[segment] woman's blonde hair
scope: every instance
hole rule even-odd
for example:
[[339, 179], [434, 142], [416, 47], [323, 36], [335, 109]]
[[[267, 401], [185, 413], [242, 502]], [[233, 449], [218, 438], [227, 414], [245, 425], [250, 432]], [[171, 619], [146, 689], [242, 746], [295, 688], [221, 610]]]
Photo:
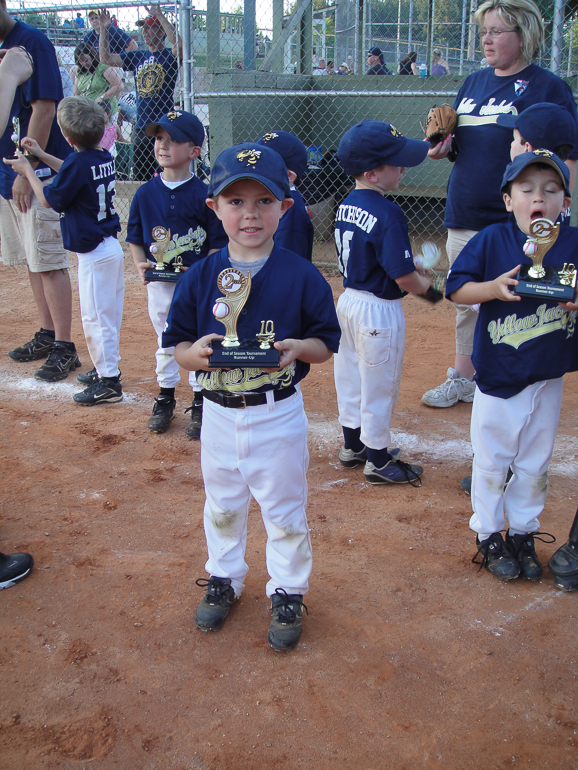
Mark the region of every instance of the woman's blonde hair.
[[533, 62], [538, 57], [544, 41], [544, 27], [541, 12], [533, 0], [485, 0], [476, 11], [474, 18], [480, 29], [483, 27], [487, 13], [493, 10], [497, 11], [499, 17], [506, 26], [515, 29], [522, 43], [521, 58], [529, 63]]

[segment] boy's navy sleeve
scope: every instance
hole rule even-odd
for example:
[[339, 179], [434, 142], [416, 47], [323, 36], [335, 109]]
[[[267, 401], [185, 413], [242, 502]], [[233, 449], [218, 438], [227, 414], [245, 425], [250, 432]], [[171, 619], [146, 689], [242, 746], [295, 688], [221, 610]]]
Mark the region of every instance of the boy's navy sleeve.
[[395, 222], [385, 230], [377, 251], [377, 258], [380, 264], [391, 279], [395, 279], [415, 271], [407, 225], [402, 213], [402, 219]]
[[139, 190], [137, 190], [131, 203], [127, 228], [126, 242], [136, 245], [144, 245], [144, 240], [143, 235], [142, 220], [139, 203], [140, 199]]
[[75, 155], [70, 155], [63, 163], [52, 183], [44, 188], [44, 195], [46, 200], [54, 211], [61, 213], [67, 210], [70, 206], [79, 196], [84, 183], [78, 164], [74, 163]]
[[480, 283], [489, 279], [486, 276], [486, 250], [488, 247], [488, 235], [482, 231], [474, 236], [464, 247], [450, 269], [447, 279], [445, 297], [450, 299], [452, 293], [456, 291], [468, 282], [473, 282]]

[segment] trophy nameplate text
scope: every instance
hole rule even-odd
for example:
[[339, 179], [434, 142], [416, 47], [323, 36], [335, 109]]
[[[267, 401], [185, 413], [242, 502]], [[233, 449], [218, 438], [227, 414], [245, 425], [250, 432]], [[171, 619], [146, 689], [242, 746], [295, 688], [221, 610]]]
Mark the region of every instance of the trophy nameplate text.
[[261, 321], [260, 331], [251, 339], [239, 339], [237, 335], [237, 320], [249, 296], [251, 287], [251, 273], [246, 278], [238, 268], [230, 267], [220, 273], [217, 280], [218, 287], [224, 296], [216, 300], [213, 309], [213, 313], [216, 319], [225, 326], [225, 336], [223, 340], [213, 339], [209, 343], [214, 352], [209, 358], [209, 368], [243, 368], [247, 367], [266, 368], [279, 368], [279, 352], [273, 347], [274, 339], [273, 321]]
[[145, 273], [146, 281], [176, 282], [183, 273], [182, 269], [183, 265], [182, 258], [179, 254], [172, 262], [164, 260], [164, 256], [171, 239], [171, 231], [161, 226], [155, 226], [152, 231], [152, 236], [155, 242], [149, 248], [151, 255], [155, 258], [156, 262], [155, 267], [146, 269]]
[[518, 286], [514, 288], [514, 293], [521, 296], [550, 299], [562, 302], [573, 301], [575, 292], [576, 280], [576, 268], [574, 263], [564, 263], [563, 269], [557, 269], [552, 266], [543, 266], [543, 260], [546, 254], [557, 240], [560, 226], [545, 218], [539, 218], [532, 221], [530, 228], [530, 234], [523, 248], [524, 254], [532, 260], [532, 266], [524, 264], [516, 277], [519, 282]]

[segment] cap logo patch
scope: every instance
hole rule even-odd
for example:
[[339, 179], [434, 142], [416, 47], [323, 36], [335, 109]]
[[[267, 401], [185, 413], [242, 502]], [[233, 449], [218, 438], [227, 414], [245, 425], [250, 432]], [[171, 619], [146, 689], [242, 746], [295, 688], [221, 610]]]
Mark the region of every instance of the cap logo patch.
[[263, 136], [263, 141], [270, 141], [276, 138], [278, 138], [278, 134], [273, 132], [269, 132]]
[[240, 163], [246, 161], [246, 166], [255, 166], [261, 154], [261, 150], [250, 149], [252, 150], [243, 150], [238, 153], [236, 157]]
[[552, 157], [553, 157], [553, 153], [550, 151], [546, 149], [540, 149], [532, 151], [534, 152], [532, 153], [537, 156]]
[[182, 116], [182, 112], [174, 111], [173, 112], [169, 112], [166, 117], [170, 120], [174, 120]]
[[390, 126], [390, 132], [392, 136], [397, 138], [399, 137], [403, 137], [403, 135], [395, 126], [391, 125]]

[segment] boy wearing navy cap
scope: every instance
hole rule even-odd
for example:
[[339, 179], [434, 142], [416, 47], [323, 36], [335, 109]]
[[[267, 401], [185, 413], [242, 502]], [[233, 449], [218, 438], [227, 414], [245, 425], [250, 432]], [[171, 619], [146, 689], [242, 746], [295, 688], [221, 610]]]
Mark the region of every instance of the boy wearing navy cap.
[[276, 245], [294, 252], [312, 262], [314, 230], [311, 218], [301, 195], [295, 185], [298, 180], [307, 170], [307, 151], [305, 145], [294, 135], [288, 132], [280, 130], [266, 133], [256, 143], [270, 147], [280, 155], [286, 164], [293, 206], [283, 215], [274, 238]]
[[[206, 567], [210, 579], [196, 581], [207, 590], [194, 615], [197, 628], [207, 631], [221, 628], [233, 603], [241, 595], [248, 568], [245, 562], [248, 508], [252, 496], [260, 506], [267, 534], [266, 560], [270, 579], [265, 590], [272, 603], [268, 642], [276, 651], [289, 650], [297, 645], [302, 628], [303, 596], [307, 590], [312, 561], [311, 545], [305, 510], [307, 494], [307, 423], [299, 384], [314, 363], [326, 362], [338, 346], [339, 330], [330, 287], [313, 264], [273, 243], [280, 218], [292, 206], [286, 166], [276, 151], [254, 142], [234, 146], [220, 154], [212, 166], [208, 204], [219, 217], [229, 238], [229, 246], [193, 266], [179, 282], [163, 336], [163, 346], [175, 346], [176, 359], [183, 368], [194, 371], [204, 394], [201, 464], [206, 493], [204, 521], [209, 556]], [[223, 337], [222, 314], [219, 291], [225, 269], [233, 283], [250, 277], [250, 292], [236, 324], [239, 339], [253, 338], [264, 329], [274, 332], [280, 359], [278, 371], [253, 367], [210, 370], [211, 339]]]
[[[79, 375], [78, 380], [89, 387], [73, 396], [73, 400], [83, 406], [120, 402], [123, 398], [119, 367], [119, 341], [124, 299], [124, 263], [122, 249], [116, 237], [121, 225], [114, 208], [115, 184], [114, 160], [108, 151], [99, 147], [105, 127], [105, 114], [102, 107], [86, 97], [67, 97], [58, 104], [57, 119], [63, 135], [75, 151], [63, 161], [42, 151], [35, 140], [24, 139], [22, 145], [58, 173], [51, 184], [43, 187], [26, 158], [21, 153], [16, 161], [5, 160], [18, 173], [26, 175], [42, 205], [61, 214], [60, 222], [64, 247], [78, 254], [78, 286], [83, 329], [89, 353], [94, 367], [90, 373]], [[71, 342], [69, 369], [73, 370], [81, 365], [74, 346]]]
[[[471, 497], [473, 512], [469, 527], [477, 533], [475, 562], [481, 553], [481, 565], [502, 581], [519, 577], [535, 581], [543, 574], [534, 544], [546, 498], [548, 470], [560, 413], [563, 374], [572, 368], [577, 304], [563, 304], [541, 297], [522, 297], [512, 292], [521, 263], [529, 263], [533, 243], [527, 240], [534, 220], [544, 218], [553, 222], [571, 204], [568, 167], [552, 152], [540, 149], [518, 155], [506, 169], [501, 188], [506, 207], [515, 218], [486, 228], [472, 238], [455, 261], [448, 276], [446, 296], [458, 304], [481, 304], [475, 332], [473, 358], [477, 383], [471, 419], [471, 438], [474, 455]], [[565, 263], [578, 264], [578, 228], [560, 227], [555, 241], [544, 257], [544, 264], [561, 270]], [[504, 542], [501, 532], [507, 512], [509, 528]], [[514, 473], [506, 485], [509, 467]]]
[[386, 192], [397, 189], [406, 167], [418, 166], [428, 153], [424, 142], [405, 138], [394, 126], [378, 121], [362, 121], [344, 133], [338, 148], [338, 158], [344, 170], [355, 178], [355, 189], [338, 208], [335, 233], [339, 267], [344, 279], [345, 291], [338, 300], [337, 311], [342, 333], [339, 351], [335, 358], [335, 381], [344, 442], [339, 454], [341, 464], [349, 469], [363, 463], [365, 479], [371, 484], [408, 483], [419, 486], [423, 468], [397, 460], [399, 450], [387, 451], [391, 441], [390, 422], [399, 394], [404, 350], [405, 322], [400, 299], [408, 292], [425, 295], [431, 287], [430, 280], [415, 271], [406, 221], [399, 205], [383, 198]]
[[[160, 390], [147, 425], [150, 431], [159, 434], [167, 430], [174, 416], [176, 404], [175, 388], [180, 379], [179, 366], [175, 359], [173, 347], [163, 347], [161, 338], [175, 289], [176, 283], [159, 281], [148, 282], [145, 273], [154, 263], [150, 249], [156, 247], [153, 231], [160, 227], [170, 231], [170, 241], [164, 253], [164, 260], [171, 263], [180, 258], [183, 264], [183, 274], [193, 264], [226, 244], [227, 238], [215, 214], [206, 206], [207, 186], [190, 172], [191, 161], [199, 157], [205, 136], [204, 127], [196, 115], [176, 110], [165, 115], [157, 122], [147, 125], [146, 135], [154, 138], [154, 154], [163, 171], [138, 188], [131, 204], [126, 239], [141, 280], [147, 287], [149, 316], [157, 335], [156, 374]], [[188, 377], [194, 393], [189, 423], [185, 432], [189, 439], [199, 439], [202, 419], [202, 400], [201, 391], [192, 372]]]

